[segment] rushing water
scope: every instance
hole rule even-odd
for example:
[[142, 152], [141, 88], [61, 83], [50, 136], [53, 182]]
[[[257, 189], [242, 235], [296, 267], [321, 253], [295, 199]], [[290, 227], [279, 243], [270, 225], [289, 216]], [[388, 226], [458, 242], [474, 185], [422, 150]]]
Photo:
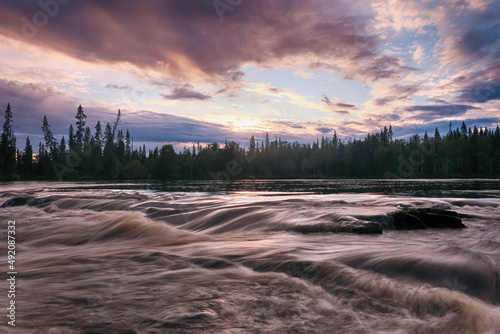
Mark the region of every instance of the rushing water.
[[[2, 273], [7, 272], [7, 220], [16, 220], [16, 328], [7, 325], [6, 310], [1, 315], [0, 332], [31, 333], [500, 333], [500, 180], [427, 180], [409, 181], [353, 180], [328, 181], [285, 180], [277, 181], [134, 183], [95, 184], [85, 183], [0, 183], [0, 212]], [[462, 230], [438, 229], [404, 231], [385, 229], [382, 234], [368, 235], [328, 232], [331, 224], [348, 221], [375, 221], [388, 213], [407, 207], [430, 207], [437, 205], [459, 212], [468, 228]], [[0, 310], [8, 307], [6, 279], [0, 285]]]

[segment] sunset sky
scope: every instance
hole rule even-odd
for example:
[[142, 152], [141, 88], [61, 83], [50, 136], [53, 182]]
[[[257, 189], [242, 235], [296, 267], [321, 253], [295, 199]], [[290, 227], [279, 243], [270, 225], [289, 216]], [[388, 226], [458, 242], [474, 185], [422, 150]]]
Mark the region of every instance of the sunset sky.
[[500, 2], [487, 0], [407, 1], [236, 0], [122, 1], [45, 0], [37, 1], [1, 0], [0, 5], [0, 106], [3, 111], [9, 102], [14, 111], [14, 129], [21, 149], [28, 134], [36, 148], [40, 139], [42, 119], [46, 114], [58, 139], [67, 134], [68, 126], [74, 119], [78, 105], [82, 104], [88, 117], [87, 124], [93, 129], [97, 121], [113, 123], [119, 107], [123, 113], [121, 128], [129, 128], [136, 143], [145, 143], [150, 149], [158, 144], [171, 143], [179, 149], [192, 143], [234, 140], [245, 146], [253, 133], [260, 141], [266, 132], [290, 141], [310, 142], [321, 136], [332, 136], [335, 129], [341, 138], [358, 138], [392, 124], [396, 136], [402, 137], [427, 130], [433, 133], [436, 126], [446, 134], [450, 120], [456, 128], [464, 119], [468, 125], [495, 127], [500, 121]]

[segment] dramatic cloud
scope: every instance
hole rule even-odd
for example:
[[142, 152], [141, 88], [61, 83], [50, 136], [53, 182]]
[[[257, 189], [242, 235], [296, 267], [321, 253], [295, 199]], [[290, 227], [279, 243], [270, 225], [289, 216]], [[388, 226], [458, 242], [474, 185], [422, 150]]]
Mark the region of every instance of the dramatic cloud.
[[248, 140], [249, 136], [241, 136], [236, 134], [228, 127], [208, 122], [199, 121], [188, 118], [165, 114], [161, 114], [145, 111], [140, 111], [132, 114], [124, 114], [122, 127], [128, 127], [132, 128], [132, 133], [142, 141], [149, 142], [217, 142], [224, 138], [230, 137], [241, 140]]
[[123, 123], [132, 129], [137, 142], [209, 142], [223, 139], [247, 141], [247, 135], [267, 132], [303, 142], [333, 131], [344, 137], [360, 137], [392, 124], [397, 136], [405, 127], [417, 131], [452, 121], [469, 121], [468, 125], [489, 126], [500, 112], [500, 7], [497, 2], [488, 0], [379, 0], [359, 1], [337, 0], [278, 0], [220, 1], [226, 5], [218, 8], [211, 0], [124, 1], [120, 0], [57, 0], [27, 1], [5, 0], [0, 2], [0, 103], [11, 102], [15, 115], [15, 133], [40, 134], [40, 123], [44, 113], [48, 116], [54, 132], [59, 135], [66, 133], [68, 124], [74, 121], [75, 108], [81, 103], [89, 114], [89, 125], [98, 120], [112, 122], [119, 107], [124, 112]]
[[459, 100], [466, 102], [473, 103], [482, 103], [487, 102], [491, 100], [500, 100], [500, 76], [499, 80], [495, 82], [480, 81], [472, 82], [468, 85], [462, 88], [459, 96]]
[[425, 106], [421, 106], [418, 105], [405, 108], [405, 111], [415, 112], [415, 111], [419, 112], [417, 118], [422, 119], [432, 119], [446, 117], [451, 117], [464, 115], [468, 110], [473, 110], [478, 108], [472, 106], [466, 105], [443, 105]]
[[270, 66], [294, 66], [300, 62], [313, 68], [335, 69], [342, 72], [346, 77], [369, 81], [385, 78], [396, 77], [409, 70], [397, 58], [381, 54], [378, 49], [377, 37], [365, 31], [369, 16], [362, 12], [357, 12], [350, 2], [337, 1], [334, 11], [330, 9], [331, 4], [320, 1], [257, 0], [247, 1], [225, 13], [221, 22], [212, 1], [196, 0], [185, 0], [181, 2], [173, 0], [144, 4], [140, 2], [125, 2], [118, 0], [101, 1], [93, 0], [86, 1], [74, 0], [65, 5], [58, 5], [51, 18], [45, 14], [37, 2], [23, 2], [8, 0], [0, 3], [0, 10], [3, 14], [0, 23], [0, 32], [10, 34], [44, 47], [56, 50], [86, 61], [115, 63], [128, 62], [138, 67], [168, 73], [177, 77], [192, 78], [202, 76], [220, 80], [239, 80], [235, 75], [245, 64], [256, 64]]
[[40, 83], [33, 83], [27, 84], [14, 81], [4, 80], [0, 79], [0, 98], [1, 108], [5, 108], [8, 102], [12, 106], [14, 118], [14, 128], [17, 133], [33, 134], [40, 133], [43, 116], [47, 115], [55, 133], [62, 133], [62, 126], [66, 127], [74, 118], [73, 109], [76, 114], [76, 109], [78, 105], [74, 98], [67, 96], [53, 87]]

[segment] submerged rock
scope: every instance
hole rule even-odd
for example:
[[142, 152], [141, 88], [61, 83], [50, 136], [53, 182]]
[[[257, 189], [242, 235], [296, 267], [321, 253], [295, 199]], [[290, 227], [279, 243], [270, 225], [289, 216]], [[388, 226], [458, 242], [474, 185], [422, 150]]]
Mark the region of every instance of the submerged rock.
[[390, 218], [390, 224], [394, 229], [407, 230], [414, 229], [437, 228], [466, 228], [457, 212], [434, 208], [419, 208], [417, 209], [413, 209], [395, 212], [388, 215]]
[[292, 231], [305, 234], [314, 233], [345, 233], [368, 234], [381, 234], [383, 231], [381, 226], [379, 223], [375, 222], [357, 220], [355, 221], [343, 221], [331, 223], [321, 223], [306, 225], [299, 225], [293, 226]]
[[32, 197], [15, 197], [8, 200], [2, 205], [1, 204], [0, 208], [10, 207], [21, 206], [28, 204], [35, 199]]
[[406, 230], [417, 229], [425, 229], [426, 226], [419, 217], [412, 213], [403, 211], [400, 211], [389, 215], [392, 219], [393, 224], [393, 228], [398, 229]]

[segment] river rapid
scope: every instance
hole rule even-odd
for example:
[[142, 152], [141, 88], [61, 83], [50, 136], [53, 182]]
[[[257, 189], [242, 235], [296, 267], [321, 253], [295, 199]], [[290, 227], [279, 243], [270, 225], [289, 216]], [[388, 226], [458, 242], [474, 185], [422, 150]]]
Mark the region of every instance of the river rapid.
[[[500, 180], [427, 180], [405, 181], [365, 180], [301, 180], [255, 181], [217, 182], [60, 183], [24, 182], [0, 184], [0, 258], [3, 278], [0, 283], [1, 333], [500, 333]], [[393, 230], [385, 227], [382, 234], [333, 233], [330, 227], [339, 222], [379, 221], [389, 213], [407, 208], [437, 207], [459, 212], [467, 229]], [[16, 327], [8, 326], [7, 237], [9, 220], [15, 220], [16, 254]]]

